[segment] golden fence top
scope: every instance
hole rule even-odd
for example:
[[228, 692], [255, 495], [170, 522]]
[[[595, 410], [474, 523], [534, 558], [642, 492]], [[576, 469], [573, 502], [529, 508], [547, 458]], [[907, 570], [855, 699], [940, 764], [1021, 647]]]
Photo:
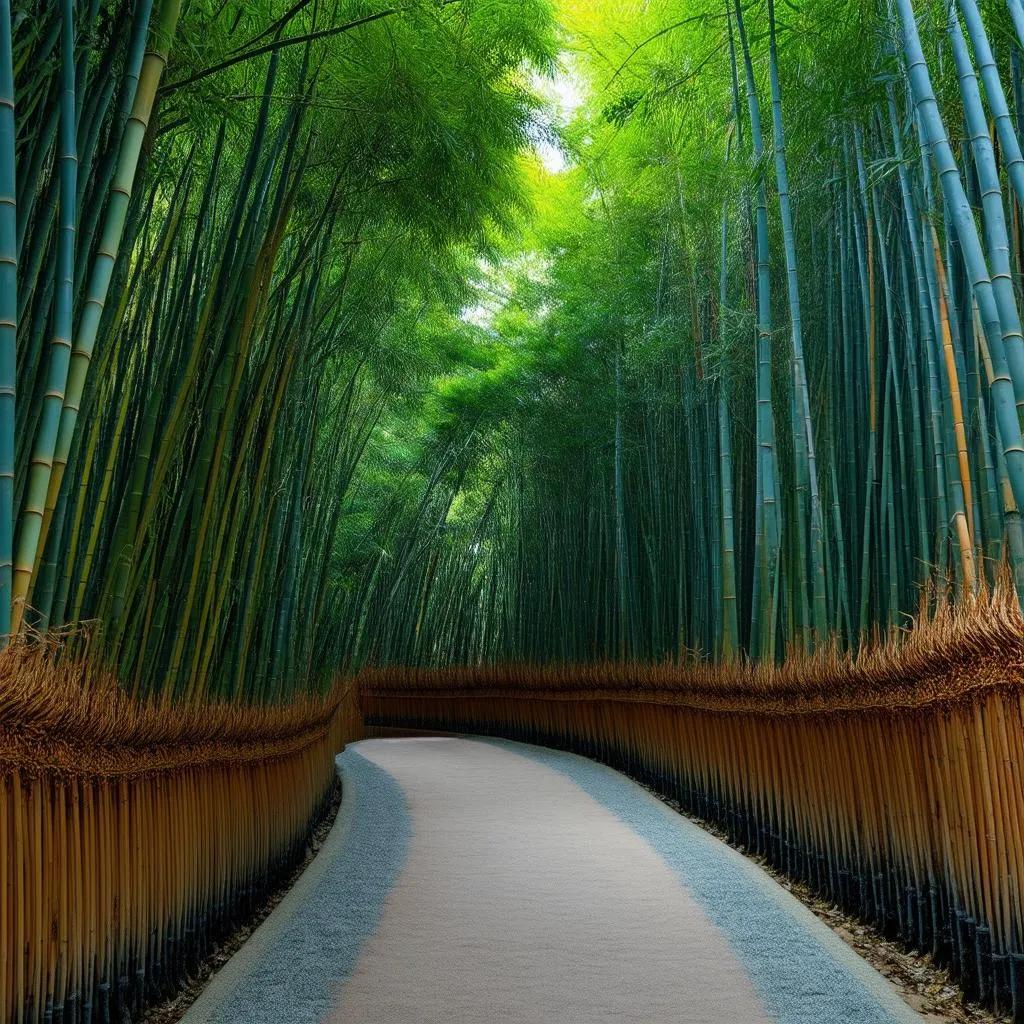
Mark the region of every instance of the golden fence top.
[[780, 666], [746, 663], [637, 664], [614, 662], [536, 665], [516, 664], [467, 666], [441, 669], [369, 666], [356, 677], [363, 698], [453, 699], [459, 697], [655, 703], [707, 711], [770, 714], [836, 714], [874, 711], [911, 712], [928, 707], [959, 704], [993, 692], [1024, 693], [1024, 621], [1014, 601], [998, 597], [960, 606], [944, 604], [931, 616], [868, 646], [854, 657], [829, 646], [815, 653], [792, 655]]
[[318, 740], [331, 726], [345, 698], [351, 694], [351, 684], [339, 683], [325, 696], [306, 696], [282, 705], [241, 705], [224, 701], [193, 701], [168, 705], [132, 698], [119, 687], [113, 676], [96, 670], [87, 662], [70, 659], [54, 660], [51, 652], [17, 644], [0, 653], [0, 764], [31, 774], [39, 771], [96, 776], [125, 777], [151, 772], [262, 760], [294, 754]]

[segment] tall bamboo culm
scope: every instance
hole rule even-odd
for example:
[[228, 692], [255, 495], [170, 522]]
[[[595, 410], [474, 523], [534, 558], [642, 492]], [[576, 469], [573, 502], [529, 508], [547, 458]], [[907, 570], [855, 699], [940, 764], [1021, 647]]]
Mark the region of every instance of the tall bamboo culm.
[[171, 995], [217, 940], [260, 907], [273, 885], [303, 859], [311, 827], [325, 812], [335, 780], [334, 755], [360, 731], [351, 689], [278, 707], [246, 708], [224, 704], [196, 705], [168, 710], [129, 699], [115, 683], [67, 660], [56, 667], [48, 657], [19, 643], [0, 654], [0, 706], [15, 709], [0, 735], [0, 1021], [24, 1024], [132, 1019], [144, 1004]]
[[979, 602], [970, 608], [946, 609], [913, 630], [902, 643], [879, 646], [854, 660], [829, 652], [789, 660], [783, 667], [724, 665], [520, 665], [441, 669], [365, 668], [359, 679], [366, 728], [399, 727], [488, 734], [568, 749], [610, 764], [680, 803], [685, 810], [725, 830], [733, 841], [811, 886], [817, 893], [950, 967], [969, 996], [1024, 1021], [1024, 796], [1016, 769], [1024, 758], [1024, 626], [1013, 602]]

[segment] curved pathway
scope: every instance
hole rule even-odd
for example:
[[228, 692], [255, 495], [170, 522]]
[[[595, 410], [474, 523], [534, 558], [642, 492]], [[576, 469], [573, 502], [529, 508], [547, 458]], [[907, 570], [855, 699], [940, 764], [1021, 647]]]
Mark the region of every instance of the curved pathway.
[[573, 755], [502, 741], [422, 738], [362, 741], [338, 757], [344, 792], [341, 812], [326, 844], [292, 891], [191, 1007], [184, 1024], [512, 1024], [763, 1024], [907, 1024], [920, 1021], [888, 984], [812, 914], [757, 867], [612, 770]]

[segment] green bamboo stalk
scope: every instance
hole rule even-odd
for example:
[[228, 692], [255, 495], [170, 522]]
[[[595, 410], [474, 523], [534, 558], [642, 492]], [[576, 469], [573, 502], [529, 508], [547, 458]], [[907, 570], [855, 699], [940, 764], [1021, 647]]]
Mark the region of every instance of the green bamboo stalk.
[[1020, 46], [1024, 49], [1024, 4], [1019, 0], [1007, 0], [1007, 4], [1013, 23]]
[[914, 99], [927, 144], [938, 169], [941, 186], [950, 210], [971, 277], [995, 373], [991, 386], [993, 402], [1008, 473], [1018, 508], [1024, 500], [1024, 449], [1015, 401], [1015, 385], [1010, 375], [997, 306], [973, 216], [945, 130], [931, 84], [931, 79], [923, 53], [910, 0], [896, 0], [902, 25], [909, 78]]
[[74, 0], [62, 0], [60, 150], [59, 155], [60, 211], [53, 324], [41, 417], [33, 449], [25, 497], [17, 534], [13, 576], [10, 633], [18, 633], [23, 619], [26, 599], [36, 560], [67, 378], [73, 326], [73, 299], [77, 188], [75, 45]]
[[752, 623], [752, 654], [774, 661], [775, 633], [775, 596], [778, 591], [775, 581], [779, 559], [780, 527], [776, 495], [779, 485], [776, 468], [774, 420], [771, 397], [771, 332], [770, 267], [768, 244], [767, 200], [763, 171], [759, 168], [764, 151], [760, 111], [749, 47], [739, 0], [735, 0], [734, 9], [744, 62], [753, 154], [758, 166], [756, 184], [756, 241], [758, 276], [757, 299], [758, 304], [757, 349], [757, 435], [761, 489], [759, 501], [763, 535], [763, 549], [759, 573], [760, 579], [755, 581], [755, 614], [760, 620]]
[[[732, 452], [726, 373], [723, 367], [720, 373], [717, 400], [720, 463], [722, 536], [722, 606], [723, 614], [722, 659], [728, 662], [738, 657], [740, 649], [739, 643], [734, 516]], [[722, 206], [719, 308], [720, 342], [724, 333], [724, 317], [727, 300], [728, 222], [728, 200]]]
[[859, 256], [862, 310], [867, 344], [867, 414], [869, 427], [863, 496], [863, 512], [861, 534], [860, 595], [859, 602], [858, 632], [861, 640], [866, 639], [870, 622], [873, 574], [871, 556], [873, 537], [877, 532], [878, 516], [876, 489], [879, 482], [877, 470], [878, 448], [876, 292], [875, 285], [875, 242], [877, 226], [870, 212], [868, 183], [864, 163], [861, 133], [859, 126], [856, 130], [854, 148], [863, 225], [855, 214], [853, 221]]
[[[956, 65], [981, 196], [988, 258], [991, 264], [991, 285], [997, 307], [1007, 359], [1015, 390], [1019, 418], [1024, 412], [1024, 338], [1011, 275], [1010, 254], [999, 172], [977, 81], [954, 5], [949, 6], [949, 33]], [[1018, 147], [1015, 159], [1011, 152], [1007, 170], [1012, 182], [1016, 176], [1024, 190], [1024, 161]], [[1015, 135], [1006, 112], [1003, 118], [996, 117], [997, 126], [1004, 125], [999, 134]], [[993, 92], [986, 79], [986, 90], [992, 104]]]
[[802, 447], [805, 451], [806, 463], [802, 470], [810, 483], [810, 549], [812, 571], [813, 627], [818, 641], [823, 639], [827, 631], [828, 615], [826, 606], [824, 564], [824, 530], [819, 490], [816, 454], [804, 350], [796, 251], [785, 148], [781, 92], [779, 83], [774, 8], [774, 0], [768, 0], [770, 74], [776, 178], [783, 233], [793, 352], [794, 387], [799, 400], [799, 413], [804, 434]]
[[18, 261], [15, 162], [15, 97], [10, 0], [0, 0], [0, 623], [9, 624], [11, 620], [13, 547], [15, 452], [15, 413], [17, 318], [17, 265]]
[[143, 52], [152, 0], [144, 0], [138, 11], [126, 67], [126, 94], [133, 96], [131, 110], [126, 124], [110, 189], [105, 220], [83, 303], [82, 312], [70, 357], [63, 400], [47, 489], [43, 518], [36, 543], [40, 551], [44, 546], [60, 493], [82, 402], [87, 378], [125, 227], [143, 143], [153, 111], [157, 88], [166, 65], [170, 47], [176, 32], [181, 0], [164, 0], [154, 29], [151, 46]]

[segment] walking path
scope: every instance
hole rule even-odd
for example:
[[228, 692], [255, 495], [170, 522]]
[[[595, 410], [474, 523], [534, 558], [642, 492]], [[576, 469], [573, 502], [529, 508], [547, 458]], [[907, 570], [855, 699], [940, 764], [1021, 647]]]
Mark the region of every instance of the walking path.
[[341, 812], [326, 844], [293, 890], [204, 992], [184, 1018], [185, 1024], [623, 1024], [921, 1024], [890, 986], [811, 913], [754, 865], [612, 770], [575, 756], [518, 744], [470, 739], [424, 738], [362, 741], [338, 758], [344, 788]]

